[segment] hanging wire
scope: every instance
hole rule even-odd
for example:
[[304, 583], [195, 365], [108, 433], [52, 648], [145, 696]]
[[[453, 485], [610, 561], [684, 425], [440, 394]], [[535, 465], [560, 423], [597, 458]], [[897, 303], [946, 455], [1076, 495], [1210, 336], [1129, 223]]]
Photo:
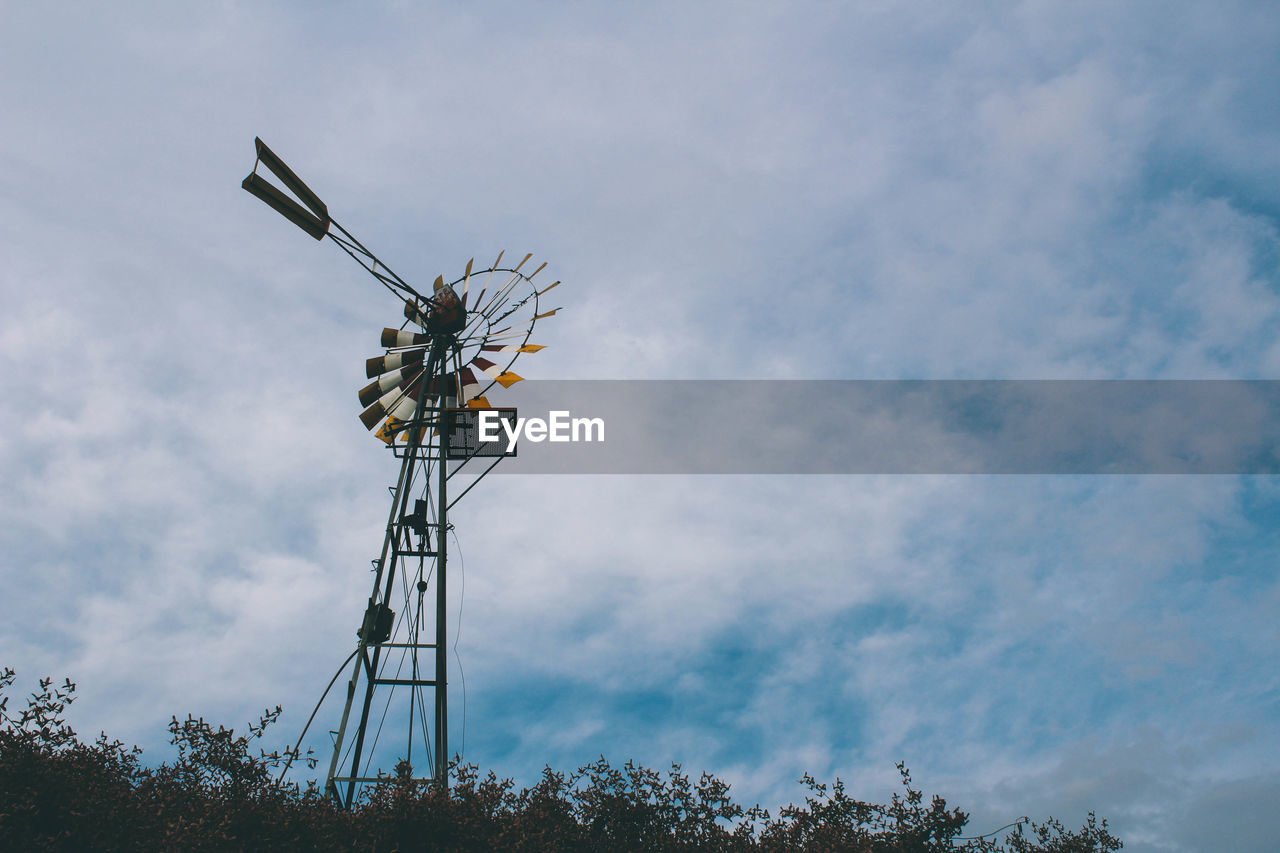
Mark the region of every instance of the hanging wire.
[[956, 836], [954, 840], [981, 840], [999, 833], [1012, 827], [1017, 827], [1030, 822], [1029, 816], [1022, 816], [1017, 820], [990, 832], [974, 836]]
[[[426, 750], [426, 754], [430, 757], [433, 753], [432, 746], [433, 741], [428, 725], [428, 717], [425, 705], [424, 691], [416, 688], [412, 691], [411, 705], [416, 702], [421, 730]], [[432, 560], [424, 577], [421, 573], [421, 565], [419, 571], [419, 576], [428, 586], [435, 575], [436, 560]], [[417, 610], [420, 622], [425, 592], [424, 589], [418, 592], [418, 603]], [[410, 722], [410, 738], [412, 738], [412, 716]], [[419, 632], [416, 636], [420, 636]]]
[[285, 763], [277, 779], [283, 780], [285, 774], [290, 768], [299, 751], [300, 746], [326, 697], [347, 666], [358, 653], [358, 647], [340, 665], [318, 701], [302, 730], [292, 752], [288, 755]]
[[458, 752], [459, 756], [465, 755], [466, 728], [467, 718], [467, 693], [465, 673], [458, 650], [462, 619], [462, 614], [465, 597], [465, 563], [456, 531], [451, 526], [448, 531], [452, 533], [459, 564], [460, 582], [460, 590], [458, 612], [456, 623], [455, 641], [453, 645], [453, 650], [458, 667], [462, 685], [462, 720], [461, 747]]
[[[387, 700], [373, 738], [368, 747], [368, 754], [364, 769], [359, 775], [366, 776], [373, 761], [382, 730], [385, 723], [394, 694], [397, 685], [389, 685]], [[407, 648], [402, 649], [401, 658], [395, 673], [395, 679], [400, 677], [403, 667], [405, 658], [409, 650]], [[381, 672], [386, 669], [385, 664]]]
[[[407, 642], [412, 645], [418, 641], [421, 612], [420, 606], [416, 610], [412, 608], [409, 586], [410, 577], [407, 569], [403, 574], [402, 587], [407, 628]], [[418, 685], [414, 684], [410, 686], [409, 717], [405, 759], [412, 767], [412, 756], [414, 709], [414, 698], [419, 691]], [[418, 654], [415, 647], [411, 656], [411, 680], [415, 682], [419, 679]], [[420, 555], [417, 559], [417, 575], [421, 577], [424, 558]], [[408, 533], [409, 545], [413, 545], [412, 531]], [[422, 595], [419, 593], [419, 603]]]
[[[415, 645], [419, 642], [423, 623], [423, 608], [426, 585], [434, 574], [435, 560], [431, 560], [430, 569], [425, 571], [427, 564], [426, 558], [420, 554], [417, 559], [417, 567], [414, 593], [410, 591], [410, 576], [407, 570], [403, 574], [402, 592], [406, 617], [412, 612], [412, 617], [407, 619], [408, 642]], [[418, 713], [418, 721], [428, 757], [432, 754], [432, 740], [426, 723], [427, 719], [424, 698], [424, 691], [421, 686], [411, 685], [410, 690], [409, 713], [406, 760], [412, 764], [412, 746], [414, 738], [415, 708]], [[430, 506], [431, 480], [429, 474], [423, 479], [422, 492], [423, 498]], [[416, 647], [412, 656], [412, 680], [417, 681], [421, 677]], [[423, 550], [425, 532], [419, 541], [417, 550]], [[416, 604], [411, 598], [416, 592]], [[412, 534], [408, 545], [413, 546]], [[418, 587], [416, 582], [422, 582], [424, 586]]]

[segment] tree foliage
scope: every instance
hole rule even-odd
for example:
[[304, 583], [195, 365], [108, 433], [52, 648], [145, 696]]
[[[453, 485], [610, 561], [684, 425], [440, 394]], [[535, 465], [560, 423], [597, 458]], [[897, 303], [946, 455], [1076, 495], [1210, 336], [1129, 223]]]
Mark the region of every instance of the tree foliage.
[[448, 793], [413, 777], [411, 768], [403, 762], [378, 784], [369, 786], [351, 811], [338, 809], [314, 787], [278, 781], [276, 771], [289, 756], [253, 748], [281, 712], [269, 709], [242, 735], [192, 716], [168, 725], [178, 758], [153, 768], [141, 763], [140, 750], [103, 735], [84, 743], [64, 721], [64, 711], [74, 698], [75, 683], [42, 679], [21, 712], [10, 713], [6, 691], [15, 681], [12, 669], [0, 672], [0, 850], [202, 850], [485, 851], [664, 851], [915, 853], [962, 850], [989, 853], [1106, 853], [1122, 846], [1091, 813], [1085, 826], [1074, 833], [1052, 818], [1042, 824], [1020, 821], [1010, 833], [962, 837], [969, 816], [934, 795], [927, 802], [900, 763], [903, 791], [881, 806], [852, 798], [840, 780], [828, 785], [805, 775], [805, 803], [784, 806], [775, 817], [757, 805], [746, 809], [732, 800], [728, 784], [705, 772], [694, 780], [677, 764], [664, 773], [628, 763], [619, 768], [602, 758], [569, 775], [546, 768], [537, 783], [526, 789], [470, 765], [455, 763]]

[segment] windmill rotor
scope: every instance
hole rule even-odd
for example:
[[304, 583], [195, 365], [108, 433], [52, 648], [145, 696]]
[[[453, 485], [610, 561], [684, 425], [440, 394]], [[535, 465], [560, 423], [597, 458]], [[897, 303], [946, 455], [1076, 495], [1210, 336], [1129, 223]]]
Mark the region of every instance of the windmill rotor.
[[[496, 384], [507, 389], [524, 378], [510, 369], [521, 355], [536, 353], [546, 347], [530, 342], [538, 321], [554, 315], [558, 309], [542, 313], [540, 297], [561, 282], [557, 281], [539, 291], [533, 280], [546, 263], [527, 275], [520, 270], [529, 257], [514, 267], [501, 267], [502, 252], [492, 266], [474, 271], [474, 259], [468, 262], [464, 275], [449, 283], [438, 277], [433, 288], [433, 300], [405, 302], [405, 322], [398, 328], [384, 328], [380, 340], [386, 354], [366, 360], [366, 378], [373, 380], [359, 391], [362, 423], [371, 430], [388, 443], [405, 436], [408, 417], [424, 388], [430, 405], [443, 398], [447, 408], [490, 408], [487, 395]], [[444, 346], [449, 367], [433, 386], [424, 379], [428, 353], [436, 346]], [[486, 280], [476, 298], [480, 308], [467, 309], [472, 276]], [[496, 275], [501, 282], [487, 301], [479, 303]]]

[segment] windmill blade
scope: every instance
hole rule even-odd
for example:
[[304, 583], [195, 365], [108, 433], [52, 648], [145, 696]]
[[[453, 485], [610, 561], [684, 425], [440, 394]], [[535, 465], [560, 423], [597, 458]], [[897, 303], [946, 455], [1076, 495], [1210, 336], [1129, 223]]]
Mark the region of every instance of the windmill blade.
[[513, 332], [524, 329], [532, 329], [538, 320], [553, 316], [563, 308], [557, 308], [546, 312], [534, 315], [530, 320], [524, 322], [511, 325], [490, 332], [486, 337], [495, 338], [509, 332]]
[[381, 346], [389, 349], [399, 347], [405, 347], [430, 344], [430, 336], [423, 333], [417, 333], [391, 328], [383, 328], [381, 335]]
[[498, 256], [489, 271], [488, 275], [474, 304], [479, 305], [484, 296], [489, 284], [501, 261], [505, 250], [499, 252]]
[[459, 387], [458, 377], [456, 373], [448, 373], [433, 380], [429, 389], [429, 393], [433, 396], [438, 396], [443, 395], [446, 399], [451, 398], [457, 399]]
[[532, 328], [514, 331], [503, 334], [494, 334], [484, 338], [483, 345], [495, 345], [499, 343], [507, 344], [519, 340], [523, 345], [525, 339], [532, 333]]
[[421, 388], [421, 374], [418, 377], [401, 381], [397, 386], [387, 391], [361, 413], [360, 420], [368, 430], [372, 430], [406, 400], [416, 401]]
[[398, 368], [381, 375], [359, 391], [358, 398], [362, 407], [369, 407], [386, 392], [400, 384], [403, 380], [416, 378], [422, 371], [423, 367], [419, 364]]
[[487, 319], [484, 315], [473, 310], [468, 313], [467, 327], [460, 336], [460, 339], [468, 339], [475, 336], [480, 330], [482, 326], [486, 325]]
[[[389, 409], [389, 416], [399, 420], [407, 422], [411, 420], [416, 411], [418, 403], [417, 394], [406, 394]], [[432, 398], [428, 398], [429, 405]]]
[[503, 287], [493, 296], [488, 304], [482, 309], [480, 313], [487, 315], [496, 309], [497, 305], [507, 297], [515, 286], [522, 278], [518, 272], [513, 272], [511, 276]]
[[506, 346], [513, 345], [520, 346], [525, 344], [530, 331], [521, 331], [486, 339], [482, 351], [489, 346]]
[[523, 345], [512, 344], [508, 345], [486, 345], [481, 347], [481, 351], [495, 352], [500, 353], [535, 353], [546, 347], [539, 345]]
[[536, 318], [525, 322], [511, 325], [490, 332], [485, 335], [484, 341], [487, 343], [499, 340], [508, 339], [528, 335], [536, 324]]
[[470, 362], [505, 388], [509, 387], [517, 382], [522, 381], [523, 377], [513, 373], [505, 371], [496, 364], [476, 355]]
[[384, 420], [388, 413], [386, 405], [379, 400], [363, 411], [360, 416], [360, 420], [367, 430], [372, 430], [380, 423]]
[[474, 372], [468, 367], [463, 367], [459, 372], [461, 383], [461, 397], [469, 403], [475, 399], [481, 394], [483, 389]]
[[366, 360], [366, 378], [371, 379], [383, 373], [408, 365], [423, 362], [426, 350], [412, 350], [404, 352], [393, 353], [372, 358]]
[[425, 329], [427, 322], [427, 317], [415, 302], [405, 301], [403, 313], [405, 317], [412, 322]]
[[462, 305], [465, 310], [467, 304], [469, 282], [474, 262], [474, 257], [467, 262], [464, 274], [462, 298]]
[[401, 430], [405, 422], [397, 418], [392, 417], [388, 417], [381, 428], [374, 435], [389, 446], [394, 444], [398, 437], [403, 434]]

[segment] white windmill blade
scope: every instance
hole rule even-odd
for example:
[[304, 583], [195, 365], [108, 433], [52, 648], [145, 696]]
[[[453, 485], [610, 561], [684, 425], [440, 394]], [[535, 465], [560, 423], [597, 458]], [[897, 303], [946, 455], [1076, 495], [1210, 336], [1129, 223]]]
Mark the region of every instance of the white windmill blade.
[[459, 370], [461, 385], [461, 398], [468, 402], [477, 398], [483, 393], [483, 389], [474, 372], [470, 367], [464, 367]]
[[505, 299], [519, 282], [527, 280], [517, 272], [513, 272], [508, 280], [504, 285], [490, 300], [481, 313], [488, 315], [496, 311], [497, 307], [505, 301]]
[[482, 344], [488, 345], [500, 342], [505, 342], [526, 337], [532, 332], [532, 324], [528, 324], [528, 328], [510, 331], [500, 334], [492, 334], [485, 337]]
[[[511, 277], [501, 291], [500, 291], [490, 300], [490, 304], [485, 307], [481, 312], [487, 315], [491, 313], [491, 306], [496, 302], [518, 282], [522, 280], [526, 281], [530, 280], [533, 276], [522, 276], [519, 271], [528, 260], [532, 257], [532, 253], [529, 253], [520, 261], [512, 271]], [[534, 274], [547, 265], [543, 263]]]
[[381, 346], [388, 349], [403, 347], [426, 345], [430, 343], [430, 336], [426, 334], [387, 327], [383, 329], [380, 340]]
[[411, 394], [416, 398], [417, 391], [421, 386], [422, 375], [420, 373], [416, 378], [406, 379], [384, 393], [361, 413], [360, 420], [368, 430], [372, 430], [390, 414], [394, 407]]
[[422, 363], [425, 358], [426, 350], [419, 349], [393, 353], [381, 356], [366, 359], [366, 378], [371, 379], [390, 370], [394, 370], [409, 364]]
[[392, 370], [379, 376], [359, 391], [358, 397], [362, 406], [369, 407], [385, 393], [400, 385], [403, 380], [416, 378], [422, 371], [424, 367], [420, 364], [415, 365], [409, 365]]
[[502, 249], [499, 253], [493, 264], [490, 268], [484, 284], [475, 300], [475, 305], [479, 305], [485, 294], [494, 274], [497, 270], [506, 251]]
[[522, 381], [523, 377], [505, 370], [498, 365], [480, 356], [475, 356], [470, 364], [478, 368], [505, 388], [509, 387], [517, 382]]

